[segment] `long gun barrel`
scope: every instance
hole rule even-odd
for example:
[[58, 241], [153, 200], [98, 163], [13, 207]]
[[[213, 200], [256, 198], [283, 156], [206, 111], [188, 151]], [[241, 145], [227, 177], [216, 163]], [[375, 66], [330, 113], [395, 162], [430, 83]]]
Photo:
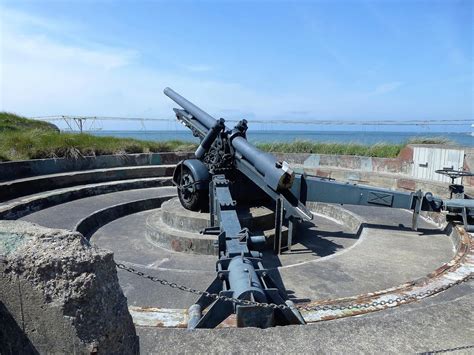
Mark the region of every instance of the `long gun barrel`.
[[173, 90], [168, 87], [164, 89], [164, 94], [167, 96], [183, 108], [190, 114], [200, 121], [202, 125], [209, 130], [216, 122], [216, 119], [211, 116], [201, 109], [177, 93]]
[[[229, 139], [231, 144], [235, 151], [235, 155], [237, 159], [242, 158], [249, 162], [263, 177], [265, 182], [274, 190], [285, 190], [290, 188], [294, 179], [294, 174], [283, 162], [278, 162], [276, 158], [270, 154], [261, 151], [249, 143], [242, 135], [240, 131], [235, 129], [231, 131], [225, 125], [221, 128], [229, 133]], [[207, 113], [180, 95], [170, 88], [164, 88], [164, 94], [166, 95], [180, 106], [206, 129], [205, 135], [211, 133], [215, 134], [214, 127], [218, 127], [223, 120], [217, 120]], [[198, 149], [196, 156], [199, 158], [202, 154], [203, 149]], [[213, 138], [212, 136], [205, 136], [201, 145], [206, 141], [206, 137]]]

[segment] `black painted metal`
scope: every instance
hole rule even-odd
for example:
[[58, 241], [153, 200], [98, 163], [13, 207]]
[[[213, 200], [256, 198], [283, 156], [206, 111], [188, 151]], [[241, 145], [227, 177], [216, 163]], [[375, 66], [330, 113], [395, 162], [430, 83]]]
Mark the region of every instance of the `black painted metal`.
[[[265, 327], [277, 324], [300, 324], [304, 322], [300, 314], [285, 297], [284, 290], [278, 288], [264, 270], [258, 246], [262, 244], [263, 236], [250, 236], [248, 230], [242, 229], [235, 210], [236, 203], [231, 194], [229, 180], [238, 181], [238, 173], [248, 178], [247, 184], [253, 184], [276, 202], [276, 231], [274, 249], [279, 254], [284, 248], [291, 251], [291, 241], [300, 220], [312, 220], [312, 215], [305, 207], [306, 202], [315, 202], [409, 209], [413, 211], [413, 227], [416, 231], [420, 211], [439, 211], [443, 209], [462, 215], [465, 222], [474, 211], [474, 205], [467, 200], [445, 201], [428, 193], [424, 194], [420, 191], [410, 193], [341, 182], [321, 177], [295, 174], [286, 162], [277, 161], [273, 155], [261, 151], [246, 141], [247, 121], [242, 119], [232, 131], [226, 127], [222, 118], [217, 120], [169, 88], [165, 88], [164, 93], [184, 109], [174, 109], [177, 118], [202, 141], [195, 155], [208, 170], [210, 187], [209, 198], [211, 227], [205, 232], [216, 235], [219, 258], [217, 265], [217, 277], [209, 287], [208, 292], [239, 299], [288, 305], [293, 311], [244, 305], [219, 299], [215, 300], [203, 295], [191, 309], [193, 316], [190, 327], [215, 327], [233, 313], [237, 314], [237, 325]], [[281, 246], [281, 233], [283, 224], [288, 224], [289, 230], [288, 246]], [[203, 172], [195, 172], [194, 181], [202, 181]], [[200, 312], [209, 307], [203, 317]], [[196, 194], [202, 192], [196, 189]]]
[[[252, 172], [247, 176], [251, 179], [257, 178], [267, 185], [275, 191], [288, 189], [291, 185], [295, 174], [290, 170], [285, 169], [287, 165], [284, 165], [276, 159], [273, 155], [262, 152], [249, 143], [242, 135], [235, 134], [239, 129], [232, 131], [225, 127], [227, 134], [222, 139], [229, 142], [234, 151], [233, 158], [238, 159], [247, 160], [252, 166]], [[183, 108], [185, 110], [175, 110], [178, 119], [193, 130], [194, 134], [204, 138], [208, 132], [216, 123], [216, 119], [211, 116], [169, 88], [165, 88], [164, 93]]]
[[[217, 243], [219, 258], [217, 265], [217, 277], [207, 290], [210, 293], [217, 293], [221, 296], [230, 297], [234, 299], [265, 303], [270, 302], [284, 305], [287, 300], [284, 290], [279, 289], [263, 267], [262, 254], [250, 247], [257, 240], [261, 240], [260, 236], [251, 236], [248, 230], [241, 227], [236, 210], [236, 204], [230, 195], [229, 182], [224, 175], [213, 175], [210, 189], [212, 197], [210, 209], [211, 213], [211, 228], [206, 231], [218, 235]], [[292, 313], [285, 310], [234, 303], [221, 299], [213, 300], [203, 294], [190, 308], [189, 313], [193, 315], [191, 320], [188, 324], [188, 328], [209, 328], [217, 326], [231, 314], [235, 312], [237, 319], [237, 326], [242, 327], [250, 326], [264, 328], [276, 325], [305, 324], [296, 308]], [[207, 309], [206, 313], [202, 317], [202, 311]]]

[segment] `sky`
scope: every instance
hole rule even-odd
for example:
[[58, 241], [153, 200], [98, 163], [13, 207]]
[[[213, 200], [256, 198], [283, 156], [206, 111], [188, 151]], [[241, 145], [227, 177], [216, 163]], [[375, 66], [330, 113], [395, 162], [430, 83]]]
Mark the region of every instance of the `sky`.
[[[229, 1], [65, 1], [16, 1], [1, 0], [0, 5], [1, 36], [0, 50], [0, 110], [29, 116], [76, 115], [172, 118], [172, 103], [162, 92], [168, 85], [213, 115], [230, 119], [361, 120], [431, 120], [472, 119], [474, 110], [473, 82], [474, 2], [470, 1]], [[132, 123], [114, 122], [113, 129], [129, 128]]]

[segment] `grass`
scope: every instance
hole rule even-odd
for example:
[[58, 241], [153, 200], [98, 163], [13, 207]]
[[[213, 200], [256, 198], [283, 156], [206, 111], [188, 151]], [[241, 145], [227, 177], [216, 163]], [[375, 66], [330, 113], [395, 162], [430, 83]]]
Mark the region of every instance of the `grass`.
[[322, 154], [345, 155], [354, 155], [371, 157], [392, 158], [397, 157], [401, 150], [408, 144], [451, 144], [452, 142], [445, 138], [431, 137], [417, 137], [409, 140], [405, 143], [399, 144], [378, 143], [373, 145], [365, 145], [353, 143], [340, 143], [314, 142], [301, 140], [288, 143], [283, 142], [267, 143], [258, 143], [257, 147], [262, 150], [269, 152], [292, 153], [307, 153]]
[[100, 137], [88, 134], [62, 133], [53, 125], [39, 121], [31, 120], [10, 113], [0, 113], [0, 161], [52, 158], [78, 158], [82, 156], [90, 156], [112, 154], [140, 153], [174, 151], [191, 151], [197, 148], [195, 144], [174, 140], [165, 142], [145, 141], [125, 138], [107, 137]]
[[0, 112], [0, 133], [10, 131], [14, 131], [31, 130], [36, 129], [44, 131], [54, 131], [59, 132], [59, 129], [53, 124], [47, 122], [35, 120], [28, 119], [12, 113], [4, 112]]
[[[108, 137], [100, 137], [88, 134], [62, 133], [52, 124], [28, 119], [11, 113], [0, 112], [0, 161], [52, 158], [79, 158], [83, 156], [94, 156], [98, 155], [178, 151], [193, 151], [197, 148], [197, 144], [175, 140], [163, 142], [147, 141], [126, 138]], [[391, 144], [381, 143], [373, 145], [363, 145], [351, 143], [322, 143], [306, 141], [295, 141], [290, 143], [259, 143], [255, 145], [260, 149], [269, 152], [351, 155], [392, 158], [397, 156], [401, 149], [407, 144]], [[419, 144], [446, 144], [451, 142], [445, 139], [433, 138], [416, 138], [406, 143]]]
[[445, 145], [452, 144], [454, 143], [450, 140], [446, 138], [440, 137], [416, 137], [408, 140], [407, 144], [436, 144]]
[[257, 147], [265, 151], [272, 152], [295, 153], [333, 154], [338, 155], [354, 155], [374, 157], [384, 157], [389, 158], [398, 156], [399, 152], [406, 144], [389, 144], [381, 143], [373, 145], [363, 145], [351, 143], [324, 143], [305, 141], [295, 141], [290, 143], [263, 143], [257, 144]]
[[178, 141], [157, 142], [118, 138], [114, 137], [99, 137], [88, 134], [60, 133], [34, 129], [20, 132], [15, 131], [11, 132], [4, 132], [0, 133], [0, 160], [6, 161], [11, 160], [39, 159], [44, 158], [59, 158], [63, 157], [72, 158], [78, 158], [84, 156], [91, 156], [113, 154], [142, 153], [153, 152], [180, 151], [189, 151], [195, 148], [195, 144]]

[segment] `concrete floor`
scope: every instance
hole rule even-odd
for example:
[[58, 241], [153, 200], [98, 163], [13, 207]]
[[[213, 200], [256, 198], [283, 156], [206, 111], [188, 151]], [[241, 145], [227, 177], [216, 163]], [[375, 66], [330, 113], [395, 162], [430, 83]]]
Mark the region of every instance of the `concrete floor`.
[[474, 329], [472, 287], [472, 281], [456, 287], [423, 301], [361, 316], [323, 322], [302, 326], [290, 326], [265, 329], [247, 328], [226, 328], [211, 330], [162, 329], [147, 327], [136, 327], [140, 338], [140, 349], [143, 354], [184, 353], [232, 353], [309, 354], [407, 354], [440, 352], [454, 354], [474, 354]]
[[[367, 315], [318, 323], [306, 326], [281, 327], [263, 330], [251, 329], [226, 329], [193, 331], [138, 327], [142, 353], [185, 352], [270, 352], [274, 353], [309, 352], [339, 353], [344, 352], [424, 352], [472, 345], [473, 318], [472, 281], [422, 301]], [[274, 276], [279, 274], [289, 294], [295, 301], [350, 296], [396, 286], [410, 280], [424, 276], [452, 258], [454, 250], [450, 237], [422, 219], [418, 233], [410, 230], [411, 214], [402, 210], [358, 207], [346, 207], [366, 220], [367, 226], [359, 237], [351, 233], [344, 225], [320, 216], [315, 217], [314, 226], [307, 224], [292, 252], [277, 257], [268, 252], [265, 256], [265, 266], [274, 268]], [[115, 252], [115, 260], [130, 263], [137, 269], [193, 288], [205, 289], [215, 276], [215, 256], [182, 254], [154, 246], [145, 239], [145, 220], [153, 211], [145, 211], [118, 219], [102, 227], [92, 236], [91, 242]], [[132, 200], [173, 194], [176, 188], [153, 188], [118, 192], [74, 201], [56, 206], [26, 216], [22, 219], [50, 227], [72, 229], [80, 219], [101, 208]], [[195, 301], [195, 296], [144, 280], [123, 271], [118, 271], [120, 283], [130, 305], [175, 308], [186, 308]], [[474, 353], [472, 348], [463, 350]]]
[[173, 194], [176, 192], [176, 188], [168, 187], [159, 187], [157, 188], [150, 188], [115, 192], [76, 200], [47, 208], [21, 218], [19, 219], [39, 224], [47, 227], [56, 228], [73, 229], [80, 220], [96, 211], [113, 205], [130, 201]]
[[[302, 231], [302, 243], [296, 243], [292, 252], [277, 256], [270, 252], [265, 252], [264, 265], [268, 268], [279, 268], [272, 272], [272, 276], [284, 284], [289, 295], [295, 301], [301, 301], [350, 296], [385, 289], [424, 276], [452, 258], [453, 248], [450, 238], [426, 222], [421, 223], [422, 232], [415, 232], [391, 228], [390, 223], [381, 226], [370, 211], [358, 211], [363, 218], [374, 223], [367, 222], [373, 226], [363, 231], [360, 238], [347, 231], [344, 226], [320, 216], [315, 216], [315, 226], [307, 225]], [[101, 247], [115, 251], [115, 259], [132, 263], [138, 270], [152, 274], [199, 289], [204, 289], [213, 281], [216, 256], [186, 254], [166, 250], [151, 244], [145, 238], [145, 219], [155, 211], [146, 211], [118, 219], [102, 227], [92, 236], [91, 241]], [[124, 291], [131, 305], [150, 307], [186, 308], [193, 302], [192, 295], [148, 282], [121, 270], [119, 276]], [[411, 216], [403, 211], [387, 210], [391, 220], [406, 221]]]

